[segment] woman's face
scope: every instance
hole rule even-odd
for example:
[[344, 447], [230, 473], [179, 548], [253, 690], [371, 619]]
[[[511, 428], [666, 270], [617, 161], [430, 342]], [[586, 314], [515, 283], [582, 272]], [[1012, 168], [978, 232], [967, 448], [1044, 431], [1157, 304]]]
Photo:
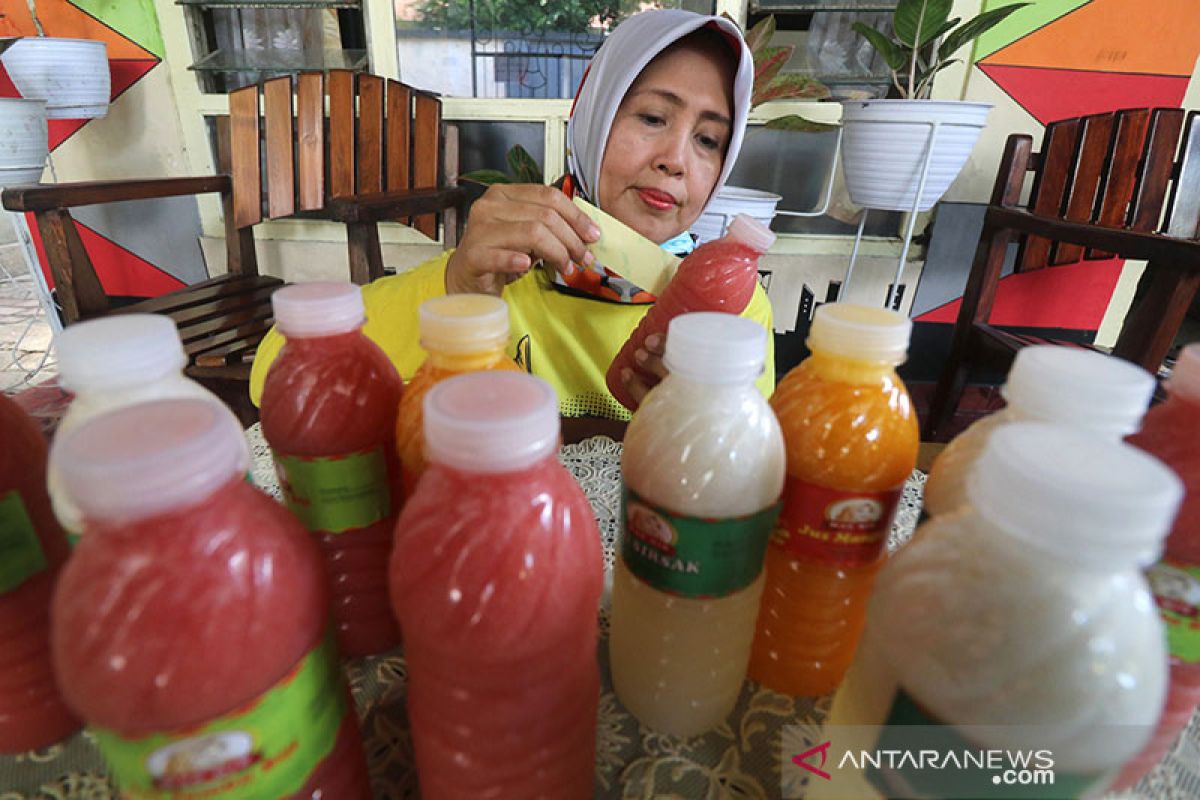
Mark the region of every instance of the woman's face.
[[643, 70], [619, 106], [607, 143], [599, 177], [598, 200], [601, 208], [652, 241], [660, 244], [688, 229], [705, 207], [720, 174], [731, 131], [733, 73], [728, 62], [709, 49], [687, 45], [666, 50]]

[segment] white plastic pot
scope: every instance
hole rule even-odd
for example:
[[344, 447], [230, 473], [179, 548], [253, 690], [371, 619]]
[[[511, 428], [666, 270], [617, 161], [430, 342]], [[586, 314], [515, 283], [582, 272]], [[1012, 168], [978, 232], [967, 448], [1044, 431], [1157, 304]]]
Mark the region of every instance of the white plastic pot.
[[769, 226], [775, 217], [776, 207], [782, 198], [778, 194], [729, 185], [723, 187], [710, 201], [699, 219], [692, 225], [690, 230], [701, 244], [721, 237], [728, 225], [738, 213], [744, 213]]
[[872, 209], [907, 211], [912, 209], [932, 135], [933, 153], [919, 207], [920, 211], [928, 210], [939, 200], [963, 168], [985, 124], [991, 104], [960, 101], [890, 100], [843, 101], [843, 169], [848, 193], [853, 203]]
[[35, 183], [40, 179], [48, 152], [48, 137], [45, 101], [16, 98], [0, 98], [0, 186]]
[[47, 117], [51, 119], [75, 119], [104, 117], [110, 101], [111, 79], [105, 42], [92, 40], [45, 37], [25, 37], [15, 41], [0, 53], [0, 58], [15, 86], [24, 98], [45, 100]]

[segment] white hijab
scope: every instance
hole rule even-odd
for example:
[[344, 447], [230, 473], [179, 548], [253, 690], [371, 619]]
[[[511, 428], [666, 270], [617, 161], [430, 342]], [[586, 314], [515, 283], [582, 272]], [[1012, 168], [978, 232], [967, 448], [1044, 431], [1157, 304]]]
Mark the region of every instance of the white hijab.
[[598, 203], [597, 189], [606, 145], [618, 107], [634, 81], [651, 60], [674, 42], [707, 25], [713, 25], [740, 44], [740, 56], [733, 89], [733, 122], [728, 148], [713, 194], [723, 186], [739, 153], [749, 112], [754, 76], [752, 56], [737, 26], [728, 19], [681, 10], [666, 9], [641, 12], [621, 22], [605, 40], [593, 58], [579, 90], [567, 127], [568, 167], [582, 195], [594, 203]]

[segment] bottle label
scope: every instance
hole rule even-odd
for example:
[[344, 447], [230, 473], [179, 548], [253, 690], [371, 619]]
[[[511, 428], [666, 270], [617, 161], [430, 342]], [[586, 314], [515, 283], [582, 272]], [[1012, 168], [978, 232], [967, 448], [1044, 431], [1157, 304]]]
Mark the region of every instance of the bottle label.
[[828, 488], [805, 482], [788, 476], [783, 493], [783, 507], [778, 526], [772, 535], [772, 545], [782, 548], [796, 557], [839, 565], [861, 565], [871, 563], [879, 557], [885, 546], [903, 487], [880, 492], [846, 491]]
[[627, 487], [622, 488], [622, 518], [625, 524], [621, 542], [621, 556], [633, 574], [660, 591], [687, 598], [717, 598], [729, 595], [751, 584], [763, 569], [766, 547], [780, 508], [778, 504], [753, 514], [734, 518], [699, 518], [675, 515], [646, 501]]
[[[1055, 750], [1044, 743], [1036, 726], [957, 726], [943, 722], [920, 705], [901, 688], [896, 694], [873, 751], [858, 755], [867, 780], [887, 798], [950, 797], [993, 798], [1000, 800], [1052, 800], [1081, 797], [1105, 778], [1106, 774], [1070, 773], [1057, 767]], [[1008, 747], [980, 745], [986, 738], [1007, 738], [1013, 741]]]
[[13, 591], [31, 577], [46, 569], [48, 565], [40, 540], [24, 505], [21, 495], [14, 489], [0, 496], [0, 594]]
[[1185, 663], [1192, 664], [1200, 663], [1200, 565], [1186, 565], [1165, 559], [1147, 569], [1147, 576], [1162, 619], [1166, 627], [1169, 650], [1172, 656]]
[[194, 798], [237, 800], [271, 797], [289, 797], [303, 788], [312, 773], [334, 747], [341, 724], [349, 712], [342, 686], [337, 653], [330, 635], [304, 657], [279, 683], [226, 717], [183, 730], [155, 733], [134, 740], [102, 728], [92, 728], [97, 743], [125, 797], [146, 800]]
[[388, 462], [382, 445], [367, 450], [336, 457], [306, 457], [275, 454], [274, 461], [285, 504], [312, 532], [338, 533], [367, 527], [389, 516], [392, 509]]

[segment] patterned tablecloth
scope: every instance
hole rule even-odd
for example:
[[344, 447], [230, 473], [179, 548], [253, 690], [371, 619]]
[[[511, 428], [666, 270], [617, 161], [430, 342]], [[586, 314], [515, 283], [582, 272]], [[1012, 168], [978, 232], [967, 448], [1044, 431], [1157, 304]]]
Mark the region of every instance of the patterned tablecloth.
[[[789, 698], [746, 682], [734, 712], [725, 724], [703, 736], [682, 740], [646, 731], [618, 703], [611, 688], [606, 645], [599, 648], [603, 685], [598, 720], [595, 798], [639, 798], [661, 800], [773, 799], [781, 796], [779, 742], [783, 725], [799, 725], [811, 745], [816, 743], [830, 698]], [[419, 797], [404, 706], [406, 668], [403, 656], [398, 652], [347, 664], [346, 672], [359, 712], [377, 800]], [[86, 732], [50, 748], [0, 760], [0, 800], [54, 799], [107, 800], [118, 796], [106, 776], [102, 761]], [[584, 487], [599, 523], [609, 578], [618, 530], [621, 443], [599, 436], [563, 448], [559, 457]], [[1200, 713], [1168, 757], [1125, 798], [1200, 798]], [[905, 488], [888, 548], [894, 549], [909, 539], [919, 514], [924, 475], [915, 471]], [[248, 431], [255, 456], [254, 478], [259, 485], [278, 495], [268, 450], [256, 426]], [[600, 621], [602, 638], [608, 638], [607, 588]]]

